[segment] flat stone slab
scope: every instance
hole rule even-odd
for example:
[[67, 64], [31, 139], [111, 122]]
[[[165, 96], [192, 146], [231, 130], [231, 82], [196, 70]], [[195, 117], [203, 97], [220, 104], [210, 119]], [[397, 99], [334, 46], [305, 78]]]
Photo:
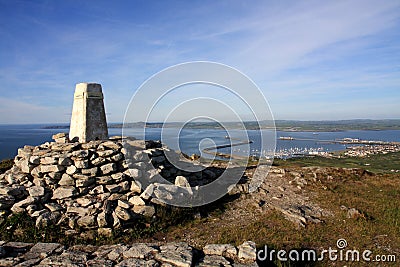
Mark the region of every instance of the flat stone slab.
[[[252, 258], [255, 246], [254, 242], [248, 241], [244, 243], [238, 248], [232, 245], [226, 244], [212, 244], [205, 246], [204, 252], [196, 251], [197, 255], [205, 255], [199, 258], [194, 258], [195, 250], [186, 243], [167, 243], [160, 246], [156, 244], [146, 243], [138, 243], [129, 245], [121, 244], [97, 246], [89, 245], [76, 245], [68, 248], [58, 243], [38, 243], [8, 242], [0, 241], [0, 248], [2, 248], [2, 253], [0, 256], [0, 266], [17, 266], [21, 267], [28, 266], [60, 266], [79, 267], [94, 266], [143, 267], [156, 267], [161, 266], [165, 267], [218, 266], [257, 266], [256, 262], [251, 260]], [[236, 252], [240, 253], [241, 262], [232, 258], [238, 259], [238, 255], [225, 256], [228, 250], [231, 253]], [[246, 262], [241, 261], [246, 258]]]

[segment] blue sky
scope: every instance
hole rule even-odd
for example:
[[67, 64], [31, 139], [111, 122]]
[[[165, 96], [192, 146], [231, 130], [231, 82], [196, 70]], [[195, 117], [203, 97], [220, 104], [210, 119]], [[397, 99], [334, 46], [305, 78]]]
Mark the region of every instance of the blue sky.
[[[152, 75], [172, 65], [184, 62], [201, 60], [218, 62], [232, 66], [249, 76], [259, 87], [267, 98], [275, 119], [314, 120], [364, 118], [400, 118], [400, 1], [10, 1], [0, 0], [0, 123], [28, 123], [69, 122], [75, 83], [88, 81], [101, 83], [104, 91], [108, 122], [121, 122], [132, 95], [142, 83]], [[226, 94], [221, 92], [222, 101]]]

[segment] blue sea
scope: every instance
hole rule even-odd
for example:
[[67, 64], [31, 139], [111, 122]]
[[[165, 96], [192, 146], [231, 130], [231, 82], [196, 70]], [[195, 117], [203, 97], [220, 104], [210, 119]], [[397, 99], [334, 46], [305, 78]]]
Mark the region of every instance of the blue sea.
[[[147, 128], [145, 134], [145, 139], [161, 140], [167, 145], [175, 150], [179, 150], [189, 155], [194, 154], [200, 154], [202, 149], [212, 146], [228, 144], [231, 141], [225, 138], [229, 134], [232, 143], [237, 143], [241, 140], [250, 140], [253, 142], [249, 145], [242, 145], [221, 149], [219, 152], [228, 153], [232, 150], [233, 154], [262, 156], [271, 154], [275, 146], [271, 141], [273, 134], [270, 130], [262, 130], [263, 132], [256, 130], [243, 131], [239, 130], [229, 130], [229, 132], [217, 129], [187, 129], [185, 128], [178, 132], [174, 129], [168, 129], [152, 128]], [[346, 149], [346, 145], [326, 142], [322, 140], [335, 140], [345, 138], [357, 138], [365, 140], [370, 140], [393, 141], [400, 142], [400, 130], [385, 130], [381, 131], [352, 131], [330, 132], [292, 132], [276, 131], [276, 155], [283, 157], [302, 154], [311, 151], [324, 151], [328, 152], [342, 150]], [[18, 148], [28, 145], [38, 145], [51, 140], [52, 135], [61, 132], [67, 132], [69, 129], [47, 129], [43, 127], [50, 125], [0, 125], [0, 160], [14, 157], [17, 153]], [[143, 137], [143, 129], [126, 129], [123, 135], [139, 138]], [[109, 136], [121, 135], [121, 129], [115, 128], [109, 128]], [[282, 136], [309, 140], [279, 140]], [[265, 145], [260, 145], [262, 140]]]

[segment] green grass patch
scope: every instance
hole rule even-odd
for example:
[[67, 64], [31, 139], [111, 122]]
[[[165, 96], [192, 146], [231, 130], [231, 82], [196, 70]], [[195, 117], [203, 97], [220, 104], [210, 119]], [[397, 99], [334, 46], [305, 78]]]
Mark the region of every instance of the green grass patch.
[[313, 157], [307, 157], [291, 158], [286, 160], [280, 159], [274, 159], [274, 166], [278, 166], [282, 167], [293, 166], [305, 167], [307, 166], [330, 167], [353, 168], [360, 168], [376, 173], [390, 173], [394, 170], [400, 170], [400, 152], [396, 152], [385, 154], [373, 155], [366, 157], [357, 157], [335, 158], [329, 158], [317, 156]]

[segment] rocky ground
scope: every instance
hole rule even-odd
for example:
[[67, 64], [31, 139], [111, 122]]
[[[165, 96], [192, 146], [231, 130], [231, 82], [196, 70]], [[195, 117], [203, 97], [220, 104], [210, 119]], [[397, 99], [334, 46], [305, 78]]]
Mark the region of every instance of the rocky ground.
[[256, 262], [256, 248], [254, 242], [245, 242], [241, 245], [237, 247], [227, 244], [211, 244], [204, 247], [203, 250], [197, 250], [185, 243], [170, 243], [162, 245], [145, 243], [138, 243], [131, 245], [120, 244], [99, 246], [92, 246], [78, 245], [67, 248], [60, 244], [56, 243], [42, 243], [0, 242], [0, 266], [67, 266], [71, 267], [86, 266], [116, 266], [120, 267], [143, 266], [177, 266], [181, 267], [200, 266], [257, 266]]
[[[54, 135], [55, 141], [34, 147], [29, 146], [19, 149], [12, 168], [0, 175], [0, 219], [5, 222], [14, 215], [25, 214], [33, 221], [36, 229], [45, 229], [56, 225], [63, 236], [94, 244], [100, 240], [103, 245], [63, 245], [59, 243], [15, 242], [12, 237], [0, 243], [0, 266], [112, 266], [235, 266], [255, 264], [256, 246], [264, 245], [264, 238], [259, 245], [247, 240], [256, 240], [266, 228], [271, 227], [278, 231], [280, 220], [264, 218], [279, 213], [298, 230], [293, 233], [302, 235], [304, 229], [320, 230], [314, 226], [335, 224], [343, 218], [349, 218], [360, 227], [376, 223], [371, 218], [375, 210], [367, 212], [355, 208], [358, 202], [351, 200], [351, 191], [347, 192], [343, 201], [337, 188], [357, 186], [362, 178], [368, 183], [358, 188], [366, 188], [369, 183], [375, 195], [384, 192], [382, 203], [387, 203], [386, 198], [391, 199], [390, 187], [399, 183], [396, 179], [382, 177], [383, 184], [377, 184], [373, 174], [362, 169], [352, 168], [310, 167], [278, 167], [260, 166], [248, 167], [239, 182], [225, 198], [201, 210], [190, 209], [189, 213], [182, 213], [187, 223], [181, 226], [172, 221], [167, 231], [159, 231], [150, 237], [122, 238], [135, 228], [140, 221], [146, 229], [152, 229], [158, 221], [167, 221], [177, 215], [162, 202], [174, 195], [196, 195], [196, 187], [212, 182], [225, 171], [234, 171], [236, 167], [219, 162], [197, 171], [184, 171], [173, 166], [166, 154], [185, 165], [185, 169], [195, 169], [203, 165], [196, 159], [188, 160], [158, 142], [135, 140], [122, 141], [119, 137], [82, 144], [69, 142], [65, 134]], [[13, 224], [1, 223], [17, 237], [20, 229]], [[396, 210], [390, 206], [383, 209], [394, 212], [388, 219], [394, 223], [398, 220]], [[262, 181], [260, 187], [251, 194], [252, 181]], [[160, 176], [173, 183], [176, 187], [164, 186]], [[321, 201], [321, 191], [333, 200]], [[363, 195], [364, 191], [355, 191], [354, 196]], [[224, 245], [213, 244], [217, 241], [226, 240]], [[389, 252], [397, 252], [397, 248], [390, 247]], [[123, 236], [116, 239], [116, 231]], [[335, 226], [325, 231], [336, 231]], [[390, 230], [397, 229], [395, 223]], [[126, 158], [132, 159], [129, 163]]]

